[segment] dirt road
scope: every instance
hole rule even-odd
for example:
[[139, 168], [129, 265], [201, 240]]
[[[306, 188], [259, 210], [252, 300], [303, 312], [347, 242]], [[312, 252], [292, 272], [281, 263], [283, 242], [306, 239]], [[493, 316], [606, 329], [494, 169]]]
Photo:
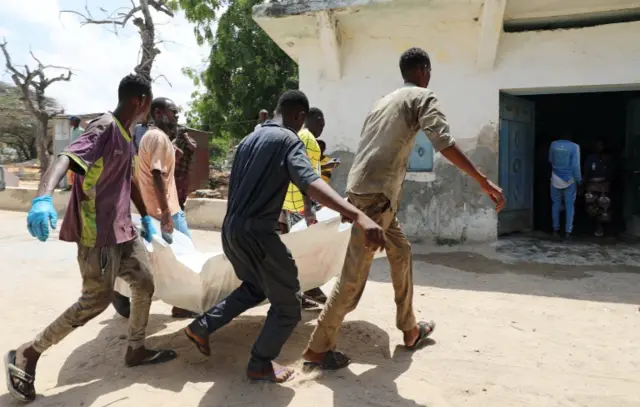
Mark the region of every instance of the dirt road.
[[[630, 260], [616, 266], [611, 259], [590, 264], [532, 263], [525, 256], [505, 257], [504, 248], [485, 246], [460, 252], [415, 247], [414, 275], [416, 312], [424, 318], [437, 320], [438, 326], [430, 346], [412, 355], [400, 347], [401, 335], [395, 330], [393, 296], [386, 259], [376, 259], [366, 291], [357, 310], [349, 315], [340, 336], [340, 345], [355, 361], [345, 371], [323, 374], [299, 372], [295, 380], [283, 386], [249, 383], [243, 375], [252, 342], [258, 334], [267, 308], [261, 307], [241, 317], [212, 337], [212, 358], [204, 359], [179, 332], [188, 322], [170, 319], [170, 306], [155, 302], [149, 326], [150, 345], [175, 347], [180, 359], [162, 366], [129, 369], [124, 367], [126, 322], [110, 309], [48, 351], [40, 361], [36, 383], [39, 396], [32, 406], [61, 407], [118, 406], [224, 407], [257, 405], [261, 407], [362, 406], [503, 407], [636, 407], [640, 406], [640, 268]], [[48, 243], [40, 243], [27, 234], [24, 213], [0, 212], [0, 249], [1, 261], [0, 307], [2, 326], [0, 349], [3, 353], [30, 339], [77, 298], [80, 285], [73, 245], [57, 241], [57, 234]], [[285, 348], [281, 360], [287, 364], [302, 367], [299, 356], [311, 332], [316, 314], [307, 312]], [[196, 231], [193, 235], [199, 248], [210, 250], [220, 242], [217, 233]], [[17, 405], [0, 385], [0, 407]]]

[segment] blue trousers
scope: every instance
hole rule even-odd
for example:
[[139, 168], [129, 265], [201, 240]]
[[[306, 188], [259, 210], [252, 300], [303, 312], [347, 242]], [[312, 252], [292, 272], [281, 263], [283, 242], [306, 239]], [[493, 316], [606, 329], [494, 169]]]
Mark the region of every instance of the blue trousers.
[[192, 237], [186, 221], [186, 217], [183, 211], [179, 211], [179, 212], [172, 216], [174, 227], [174, 229], [184, 234], [191, 239], [192, 239]]
[[574, 210], [577, 191], [577, 186], [575, 182], [566, 188], [562, 189], [555, 188], [552, 184], [551, 187], [552, 213], [552, 223], [554, 231], [560, 231], [560, 213], [563, 201], [566, 212], [565, 227], [565, 233], [571, 233], [573, 228]]

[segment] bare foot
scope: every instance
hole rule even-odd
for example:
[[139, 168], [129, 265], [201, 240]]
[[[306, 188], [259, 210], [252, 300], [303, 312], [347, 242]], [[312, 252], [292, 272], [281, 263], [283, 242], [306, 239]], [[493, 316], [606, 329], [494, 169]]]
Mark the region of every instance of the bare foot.
[[419, 337], [420, 333], [420, 331], [418, 326], [417, 324], [414, 328], [408, 331], [403, 331], [404, 342], [405, 346], [411, 346], [415, 344]]
[[173, 307], [171, 313], [173, 318], [180, 319], [192, 318], [196, 318], [198, 315], [197, 313], [184, 309], [177, 307]]
[[176, 351], [170, 350], [150, 349], [143, 346], [136, 349], [128, 346], [125, 358], [125, 362], [127, 366], [132, 367], [143, 365], [147, 365], [164, 363], [176, 359], [177, 355]]
[[41, 354], [36, 351], [31, 345], [31, 343], [23, 345], [16, 350], [16, 357], [15, 366], [23, 370], [30, 375], [35, 376], [36, 367]]
[[295, 371], [291, 368], [280, 365], [275, 362], [271, 362], [271, 366], [266, 368], [261, 371], [257, 371], [247, 370], [247, 377], [252, 380], [257, 380], [268, 381], [276, 383], [282, 383], [287, 381], [291, 379], [295, 376]]

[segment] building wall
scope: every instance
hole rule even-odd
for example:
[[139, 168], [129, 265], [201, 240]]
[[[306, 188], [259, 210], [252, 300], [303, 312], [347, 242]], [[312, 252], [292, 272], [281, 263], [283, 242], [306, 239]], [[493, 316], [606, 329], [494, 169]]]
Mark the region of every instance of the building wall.
[[[492, 179], [497, 180], [498, 168], [498, 107], [500, 90], [515, 90], [533, 93], [551, 93], [570, 86], [574, 92], [595, 86], [610, 87], [614, 85], [640, 84], [640, 41], [636, 41], [640, 32], [640, 23], [625, 23], [580, 29], [502, 34], [494, 70], [479, 72], [476, 68], [476, 54], [480, 25], [476, 20], [426, 22], [420, 13], [393, 15], [389, 13], [370, 14], [360, 16], [349, 16], [340, 27], [341, 41], [342, 76], [340, 80], [332, 80], [325, 72], [317, 38], [305, 37], [299, 51], [300, 87], [309, 96], [311, 103], [324, 111], [327, 124], [323, 136], [328, 146], [328, 151], [341, 158], [344, 164], [335, 173], [332, 184], [339, 191], [344, 191], [346, 176], [356, 148], [363, 120], [373, 102], [402, 83], [397, 64], [400, 53], [411, 46], [419, 46], [430, 52], [433, 67], [431, 88], [441, 99], [442, 107], [449, 119], [453, 133], [459, 144]], [[433, 174], [421, 175], [410, 174], [405, 181], [403, 201], [398, 215], [406, 233], [414, 240], [467, 241], [490, 241], [497, 237], [497, 214], [472, 180], [462, 175], [441, 157], [436, 156]]]

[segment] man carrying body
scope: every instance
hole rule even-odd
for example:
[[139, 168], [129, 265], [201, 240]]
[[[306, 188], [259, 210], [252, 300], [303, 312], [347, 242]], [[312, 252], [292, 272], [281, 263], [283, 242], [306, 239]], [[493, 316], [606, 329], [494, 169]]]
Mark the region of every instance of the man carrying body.
[[69, 168], [76, 176], [59, 239], [77, 243], [80, 272], [83, 281], [81, 298], [31, 342], [9, 352], [5, 357], [8, 389], [12, 396], [21, 401], [33, 401], [36, 395], [34, 384], [36, 365], [42, 353], [62, 340], [76, 328], [83, 325], [98, 315], [110, 305], [115, 277], [121, 277], [129, 283], [132, 291], [132, 311], [129, 320], [129, 344], [125, 357], [126, 366], [161, 363], [174, 359], [176, 355], [174, 351], [149, 349], [144, 346], [145, 334], [154, 287], [153, 277], [148, 255], [131, 220], [130, 202], [133, 201], [142, 217], [142, 223], [146, 238], [150, 240], [155, 232], [136, 184], [132, 183], [133, 147], [130, 136], [126, 130], [138, 118], [147, 114], [152, 95], [150, 84], [134, 74], [121, 80], [118, 90], [118, 105], [113, 113], [107, 113], [89, 123], [86, 132], [66, 149], [45, 173], [27, 218], [28, 229], [33, 236], [44, 242], [49, 236], [49, 225], [55, 229], [58, 216], [52, 204], [52, 191]]
[[582, 180], [580, 169], [580, 150], [579, 146], [571, 141], [572, 137], [570, 133], [566, 133], [557, 140], [551, 143], [549, 151], [549, 161], [552, 167], [550, 186], [550, 191], [552, 203], [552, 222], [554, 237], [559, 237], [560, 229], [560, 217], [561, 207], [564, 202], [566, 218], [565, 219], [565, 238], [570, 239], [573, 226], [574, 210], [578, 184], [581, 184]]
[[[70, 136], [70, 144], [74, 142], [84, 133], [84, 129], [80, 125], [81, 121], [79, 117], [73, 116], [69, 118], [71, 127]], [[70, 190], [73, 184], [74, 174], [71, 170], [67, 172], [68, 191]]]
[[190, 170], [191, 165], [197, 145], [194, 139], [190, 137], [186, 129], [179, 129], [176, 136], [173, 140], [173, 144], [176, 149], [176, 163], [174, 173], [178, 196], [178, 201], [183, 212], [185, 209], [185, 204], [189, 194]]
[[298, 271], [290, 252], [277, 235], [278, 217], [290, 182], [296, 184], [301, 190], [325, 206], [335, 210], [344, 217], [353, 221], [372, 251], [384, 244], [384, 236], [381, 228], [365, 215], [338, 195], [319, 177], [311, 166], [303, 143], [296, 134], [300, 129], [309, 110], [309, 103], [303, 92], [287, 91], [280, 97], [275, 117], [243, 140], [239, 146], [231, 173], [227, 211], [222, 230], [223, 249], [242, 284], [224, 300], [190, 324], [184, 331], [204, 355], [210, 355], [209, 335], [222, 327], [242, 313], [268, 299], [271, 305], [264, 326], [253, 347], [247, 373], [249, 379], [284, 382], [293, 376], [293, 371], [274, 362], [284, 344], [301, 318]]
[[154, 123], [147, 131], [141, 141], [139, 152], [139, 166], [137, 177], [142, 195], [150, 215], [161, 222], [162, 232], [172, 234], [174, 228], [187, 236], [191, 238], [184, 213], [180, 208], [174, 174], [176, 161], [175, 154], [175, 148], [168, 135], [173, 133], [177, 130], [178, 111], [177, 106], [169, 99], [160, 97], [153, 100], [150, 113]]
[[[300, 220], [304, 218], [308, 227], [316, 223], [315, 208], [311, 199], [307, 196], [303, 196], [294, 183], [290, 183], [285, 199], [279, 222], [281, 234], [287, 234], [292, 226]], [[316, 174], [320, 175], [320, 164], [321, 154], [320, 147], [317, 140], [321, 135], [325, 125], [324, 116], [320, 109], [314, 107], [310, 109], [305, 121], [305, 126], [298, 132], [298, 136], [305, 146], [306, 153]], [[322, 304], [326, 303], [327, 298], [320, 288], [314, 288], [305, 292], [303, 298], [303, 307], [308, 308], [313, 307], [317, 303]]]
[[[160, 96], [152, 101], [150, 114], [153, 123], [142, 138], [138, 154], [138, 169], [136, 178], [149, 215], [161, 222], [162, 233], [172, 234], [174, 228], [191, 239], [191, 234], [187, 224], [185, 215], [179, 204], [174, 172], [176, 164], [176, 150], [168, 134], [173, 134], [177, 131], [178, 109], [172, 100]], [[171, 313], [174, 318], [186, 318], [195, 317], [196, 313], [174, 306]]]
[[[457, 167], [475, 179], [496, 204], [497, 210], [501, 209], [504, 203], [502, 191], [477, 169], [457, 146], [449, 132], [449, 126], [434, 93], [427, 89], [431, 74], [431, 64], [428, 54], [420, 48], [411, 48], [403, 53], [400, 59], [400, 69], [405, 85], [377, 101], [365, 120], [357, 152], [347, 182], [348, 199], [384, 229], [386, 237], [386, 253], [390, 265], [397, 309], [396, 327], [402, 331], [406, 347], [413, 350], [422, 346], [435, 327], [434, 322], [417, 322], [413, 310], [412, 254], [410, 244], [403, 233], [396, 217], [403, 182], [409, 159], [418, 132], [421, 128], [432, 142], [433, 147]], [[337, 334], [347, 313], [355, 309], [363, 292], [375, 253], [366, 247], [363, 235], [358, 228], [353, 228], [341, 275], [319, 319], [303, 356], [309, 365], [327, 369], [338, 369], [348, 365], [350, 359], [342, 353], [335, 351]]]

